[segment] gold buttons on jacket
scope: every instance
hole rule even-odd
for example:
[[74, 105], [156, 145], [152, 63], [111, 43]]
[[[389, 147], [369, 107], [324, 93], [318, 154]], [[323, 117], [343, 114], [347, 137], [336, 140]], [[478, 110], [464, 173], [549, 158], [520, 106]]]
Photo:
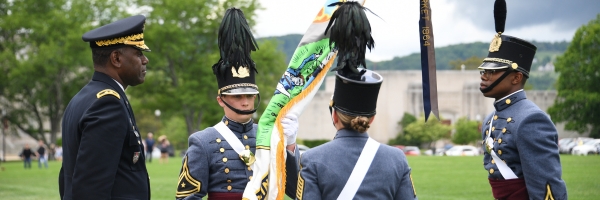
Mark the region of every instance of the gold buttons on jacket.
[[227, 126], [229, 122], [227, 121], [229, 120], [225, 120], [224, 123], [226, 126]]
[[511, 122], [512, 120], [512, 118], [510, 116], [508, 119], [507, 117], [507, 122]]
[[221, 141], [220, 137], [219, 139], [218, 137], [216, 140], [217, 143], [220, 143]]
[[502, 155], [502, 151], [500, 150], [498, 150], [498, 154], [501, 155]]
[[489, 135], [489, 130], [486, 130], [485, 133], [487, 135]]
[[249, 166], [247, 167], [248, 171], [252, 171], [252, 168]]
[[242, 137], [246, 140], [249, 138], [247, 137], [249, 136], [245, 135]]
[[230, 172], [229, 168], [225, 168], [224, 172], [227, 174]]
[[252, 176], [249, 176], [249, 180], [252, 180]]
[[231, 179], [227, 179], [227, 183], [231, 183], [233, 181]]
[[222, 153], [226, 150], [224, 148], [220, 148], [219, 152], [220, 151]]
[[494, 164], [495, 164], [495, 161], [492, 159], [491, 163]]
[[506, 104], [510, 104], [511, 102], [511, 100], [510, 99], [506, 99], [505, 103], [506, 101]]
[[499, 144], [502, 143], [502, 139], [500, 138], [498, 141]]
[[231, 191], [232, 190], [232, 186], [230, 185], [228, 185], [227, 188], [228, 191]]
[[248, 150], [250, 149], [250, 146], [249, 145], [245, 145], [245, 149]]
[[229, 161], [228, 160], [227, 157], [223, 157], [222, 161], [225, 162]]
[[495, 127], [491, 127], [493, 128], [490, 130], [494, 131], [495, 129]]
[[493, 119], [496, 120], [498, 119], [498, 116], [496, 115], [494, 115]]
[[495, 173], [494, 172], [494, 169], [490, 169], [489, 172], [491, 174]]
[[502, 131], [502, 133], [505, 133], [507, 131], [506, 128], [503, 128]]

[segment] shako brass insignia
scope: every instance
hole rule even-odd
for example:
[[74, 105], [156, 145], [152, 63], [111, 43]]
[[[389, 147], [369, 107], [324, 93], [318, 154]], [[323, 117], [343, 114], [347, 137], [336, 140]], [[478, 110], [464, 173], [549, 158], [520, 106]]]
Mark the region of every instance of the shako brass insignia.
[[118, 98], [119, 99], [120, 99], [120, 95], [115, 91], [111, 89], [106, 89], [104, 90], [103, 90], [97, 93], [97, 98], [100, 98], [107, 95], [112, 95]]
[[500, 36], [501, 33], [497, 33], [494, 37], [491, 43], [490, 42], [489, 52], [494, 52], [499, 51], [500, 45], [501, 47], [502, 40]]
[[237, 69], [237, 73], [234, 67], [232, 67], [232, 71], [233, 77], [242, 78], [244, 78], [250, 76], [249, 72], [249, 68], [247, 67], [241, 66]]

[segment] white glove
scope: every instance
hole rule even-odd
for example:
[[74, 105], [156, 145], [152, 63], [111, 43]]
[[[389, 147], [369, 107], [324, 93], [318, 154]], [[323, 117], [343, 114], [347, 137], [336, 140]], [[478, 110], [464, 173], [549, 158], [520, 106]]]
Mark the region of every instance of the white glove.
[[287, 114], [281, 121], [281, 122], [283, 129], [284, 134], [286, 137], [286, 145], [294, 144], [296, 141], [297, 132], [299, 125], [298, 119], [295, 115], [291, 114]]

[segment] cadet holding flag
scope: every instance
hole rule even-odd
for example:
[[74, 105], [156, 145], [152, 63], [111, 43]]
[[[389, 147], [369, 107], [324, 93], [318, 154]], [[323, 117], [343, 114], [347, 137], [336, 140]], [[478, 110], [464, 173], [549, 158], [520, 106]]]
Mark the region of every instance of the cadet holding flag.
[[487, 172], [493, 195], [495, 199], [529, 199], [562, 200], [567, 199], [567, 192], [565, 182], [561, 179], [562, 171], [558, 149], [558, 134], [555, 126], [547, 114], [527, 98], [523, 88], [528, 77], [532, 62], [537, 48], [531, 43], [521, 39], [503, 34], [506, 15], [506, 2], [502, 0], [496, 0], [494, 7], [494, 14], [497, 33], [491, 43], [489, 49], [489, 53], [479, 68], [481, 72], [481, 91], [485, 97], [495, 98], [494, 106], [495, 111], [484, 119], [482, 130], [483, 147], [485, 151], [483, 161], [484, 168]]
[[149, 61], [143, 52], [151, 50], [145, 45], [143, 36], [145, 17], [141, 15], [137, 15], [114, 22], [90, 31], [83, 35], [82, 39], [90, 44], [95, 71], [90, 82], [81, 89], [70, 101], [64, 113], [62, 124], [63, 156], [63, 163], [59, 177], [59, 190], [62, 200], [76, 199], [128, 199], [145, 200], [150, 199], [150, 184], [145, 162], [144, 147], [142, 141], [131, 106], [125, 93], [125, 89], [129, 86], [135, 86], [145, 81], [146, 67]]
[[334, 69], [336, 73], [336, 80], [334, 94], [329, 108], [331, 113], [333, 124], [337, 130], [334, 140], [306, 151], [301, 158], [301, 168], [298, 179], [297, 199], [316, 200], [322, 199], [326, 200], [335, 199], [417, 199], [412, 182], [411, 171], [404, 154], [401, 150], [387, 145], [382, 145], [369, 137], [367, 132], [375, 117], [377, 100], [380, 87], [383, 82], [383, 78], [380, 74], [366, 69], [365, 60], [366, 47], [370, 49], [374, 47], [374, 43], [369, 22], [365, 14], [366, 9], [356, 2], [337, 2], [329, 6], [340, 6], [333, 14], [325, 32], [330, 34], [330, 46], [338, 51], [338, 65]]
[[[257, 127], [252, 118], [252, 114], [256, 112], [260, 97], [258, 88], [255, 83], [256, 65], [250, 56], [251, 51], [256, 51], [258, 47], [241, 9], [229, 8], [226, 12], [221, 22], [218, 34], [218, 42], [221, 58], [212, 68], [218, 83], [216, 102], [223, 108], [224, 115], [221, 121], [215, 125], [193, 134], [189, 138], [189, 147], [183, 159], [177, 186], [176, 199], [201, 199], [206, 196], [211, 200], [241, 200], [245, 188], [248, 182], [253, 179], [253, 172], [252, 165], [255, 160], [256, 139]], [[295, 157], [296, 150], [295, 139], [291, 139], [287, 146], [289, 159], [286, 165], [288, 171], [297, 172], [298, 166]], [[290, 197], [295, 198], [295, 188], [297, 176], [289, 176], [290, 189], [287, 193]], [[295, 130], [290, 136], [295, 138]], [[292, 125], [298, 123], [286, 123]]]

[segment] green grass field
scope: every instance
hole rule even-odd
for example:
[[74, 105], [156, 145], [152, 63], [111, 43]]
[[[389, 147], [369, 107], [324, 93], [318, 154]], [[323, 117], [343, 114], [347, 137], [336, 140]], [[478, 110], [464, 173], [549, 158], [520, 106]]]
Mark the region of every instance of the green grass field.
[[[490, 187], [482, 166], [482, 157], [439, 157], [420, 156], [416, 157], [409, 157], [409, 164], [413, 169], [413, 178], [418, 198], [422, 200], [459, 200], [472, 200], [492, 199]], [[11, 199], [32, 200], [59, 199], [57, 178], [61, 162], [49, 162], [50, 169], [37, 169], [37, 162], [33, 161], [32, 169], [24, 170], [22, 162], [9, 162], [0, 164], [5, 170], [0, 172], [0, 199], [13, 200]], [[586, 157], [563, 155], [561, 159], [563, 166], [563, 178], [566, 182], [570, 199], [578, 200], [597, 199], [600, 195], [600, 156], [590, 156]], [[156, 160], [148, 166], [151, 179], [152, 199], [162, 200], [167, 199], [174, 199], [176, 184], [180, 167], [180, 158], [171, 158], [168, 164], [160, 164]]]

